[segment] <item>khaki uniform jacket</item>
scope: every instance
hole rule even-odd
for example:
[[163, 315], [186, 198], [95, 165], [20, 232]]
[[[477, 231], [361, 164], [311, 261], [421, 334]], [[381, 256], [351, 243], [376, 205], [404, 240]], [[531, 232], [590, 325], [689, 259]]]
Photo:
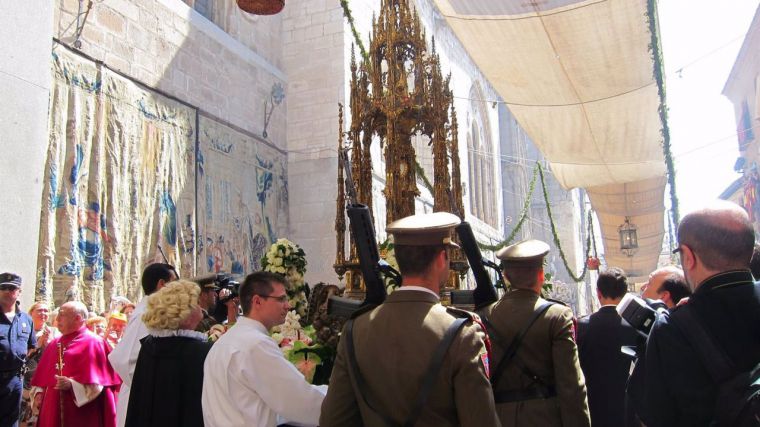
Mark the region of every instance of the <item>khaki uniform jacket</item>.
[[[403, 290], [392, 293], [383, 304], [357, 317], [354, 322], [353, 335], [357, 363], [369, 389], [363, 391], [364, 396], [372, 407], [399, 425], [405, 422], [416, 400], [419, 388], [432, 356], [447, 329], [455, 319], [439, 302], [437, 297], [427, 292], [412, 290]], [[468, 322], [459, 332], [449, 348], [438, 376], [416, 426], [470, 426], [477, 427], [500, 426], [495, 410], [492, 392], [481, 355], [485, 353], [482, 329]], [[370, 409], [354, 391], [349, 367], [345, 340], [340, 340], [327, 394], [321, 408], [320, 427], [385, 426], [384, 420]]]
[[[524, 337], [515, 357], [520, 359], [526, 368], [536, 375], [546, 384], [555, 387], [557, 396], [547, 399], [538, 399], [497, 404], [497, 412], [503, 426], [590, 426], [590, 419], [585, 382], [579, 363], [577, 347], [573, 337], [573, 314], [570, 308], [559, 304], [553, 304], [543, 315], [539, 317]], [[518, 289], [507, 293], [503, 298], [486, 309], [485, 313], [497, 335], [503, 338], [503, 344], [492, 338], [492, 370], [504, 354], [505, 348], [525, 327], [535, 309], [545, 301], [533, 291]], [[494, 388], [498, 392], [525, 389], [534, 383], [513, 360], [505, 369]]]

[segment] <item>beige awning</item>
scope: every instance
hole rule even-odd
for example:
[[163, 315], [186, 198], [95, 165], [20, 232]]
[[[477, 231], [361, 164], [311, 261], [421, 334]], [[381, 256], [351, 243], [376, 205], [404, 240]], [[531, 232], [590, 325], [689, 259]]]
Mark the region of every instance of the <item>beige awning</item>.
[[[647, 0], [595, 0], [583, 1], [561, 0], [434, 0], [440, 11], [471, 56], [506, 103], [519, 122], [550, 163], [552, 172], [564, 188], [587, 188], [602, 227], [607, 264], [643, 271], [654, 269], [661, 249], [664, 219], [663, 197], [666, 171], [661, 145], [661, 122], [658, 114], [659, 98], [653, 74], [654, 66], [650, 50], [651, 36], [647, 19]], [[617, 229], [627, 215], [639, 228], [640, 249], [633, 258], [620, 258]], [[644, 211], [638, 209], [638, 204], [649, 206]]]

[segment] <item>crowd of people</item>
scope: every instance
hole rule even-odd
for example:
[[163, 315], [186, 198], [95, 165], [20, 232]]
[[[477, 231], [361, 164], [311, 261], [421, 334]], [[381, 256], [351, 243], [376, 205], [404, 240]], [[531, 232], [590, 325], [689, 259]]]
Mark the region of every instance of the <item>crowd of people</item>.
[[760, 288], [750, 269], [755, 242], [754, 230], [744, 209], [724, 201], [685, 216], [678, 227], [676, 252], [682, 265], [653, 270], [640, 295], [644, 312], [654, 313], [645, 326], [626, 320], [631, 297], [625, 271], [611, 266], [599, 274], [596, 285], [600, 310], [577, 321], [570, 307], [542, 296], [544, 259], [551, 247], [533, 239], [499, 249], [503, 277], [511, 288], [500, 300], [473, 313], [440, 304], [439, 295], [450, 274], [449, 251], [457, 246], [451, 235], [461, 219], [448, 213], [414, 215], [389, 224], [386, 231], [393, 236], [402, 283], [381, 305], [361, 307], [344, 325], [328, 387], [313, 385], [284, 357], [269, 331], [284, 322], [289, 309], [286, 278], [270, 272], [253, 272], [240, 284], [237, 297], [227, 300], [229, 330], [212, 344], [208, 334], [219, 321], [209, 313], [221, 291], [212, 283], [180, 280], [171, 264], [150, 264], [143, 272], [141, 283], [145, 297], [136, 305], [126, 302], [104, 316], [93, 316], [80, 301], [64, 302], [53, 318], [50, 305], [38, 301], [25, 312], [18, 307], [23, 278], [11, 273], [0, 273], [0, 426], [257, 426], [300, 425], [343, 426], [667, 426], [760, 425], [757, 396], [746, 398], [750, 382], [756, 381], [760, 356]]

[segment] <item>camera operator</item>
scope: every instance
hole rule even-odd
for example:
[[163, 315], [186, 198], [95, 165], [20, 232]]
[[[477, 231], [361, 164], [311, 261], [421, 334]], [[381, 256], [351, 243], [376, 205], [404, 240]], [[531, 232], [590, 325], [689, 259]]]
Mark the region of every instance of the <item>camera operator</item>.
[[201, 309], [203, 317], [196, 327], [196, 331], [206, 333], [214, 325], [219, 323], [209, 312], [216, 308], [218, 293], [220, 289], [215, 282], [211, 282], [200, 285], [200, 293], [198, 299], [198, 304]]
[[231, 325], [235, 323], [238, 316], [239, 304], [238, 291], [239, 283], [231, 280], [227, 274], [221, 273], [197, 277], [192, 280], [200, 286], [201, 292], [199, 298], [199, 305], [202, 309], [203, 317], [196, 330], [200, 332], [208, 332], [212, 326], [225, 323]]
[[634, 360], [634, 366], [629, 377], [626, 388], [626, 402], [629, 413], [628, 418], [632, 418], [631, 411], [643, 422], [648, 425], [650, 416], [646, 404], [646, 395], [645, 390], [646, 376], [644, 356], [646, 352], [646, 344], [648, 336], [658, 314], [668, 311], [674, 307], [684, 297], [688, 297], [691, 293], [686, 282], [681, 269], [675, 266], [666, 266], [653, 271], [649, 276], [647, 283], [642, 286], [641, 300], [637, 301], [641, 304], [637, 306], [631, 297], [627, 297], [626, 301], [631, 300], [631, 304], [621, 307], [621, 315], [640, 333], [635, 348], [635, 354], [627, 352]]

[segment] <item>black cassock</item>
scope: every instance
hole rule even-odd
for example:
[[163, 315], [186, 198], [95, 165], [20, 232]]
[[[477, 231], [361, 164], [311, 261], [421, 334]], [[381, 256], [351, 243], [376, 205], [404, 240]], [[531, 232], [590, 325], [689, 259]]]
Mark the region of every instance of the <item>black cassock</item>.
[[132, 382], [125, 427], [172, 427], [204, 427], [201, 402], [204, 362], [212, 343], [197, 339], [183, 336], [157, 337], [149, 335], [141, 340], [141, 346]]

